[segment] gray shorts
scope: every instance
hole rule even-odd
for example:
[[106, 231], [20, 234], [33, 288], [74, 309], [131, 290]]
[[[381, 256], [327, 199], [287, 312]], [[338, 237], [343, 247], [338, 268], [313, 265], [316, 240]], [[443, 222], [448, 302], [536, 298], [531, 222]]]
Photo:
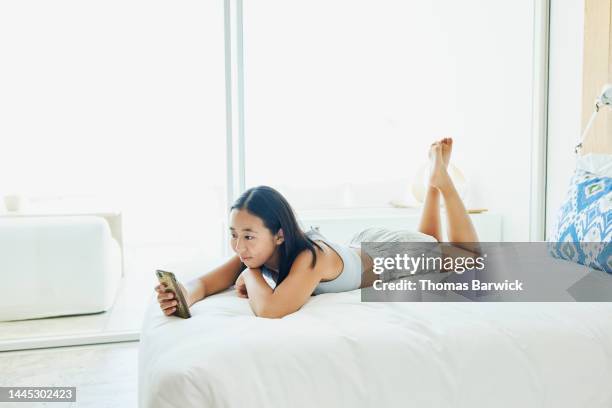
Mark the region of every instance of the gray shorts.
[[348, 246], [355, 247], [360, 247], [361, 242], [431, 242], [436, 243], [438, 242], [434, 237], [417, 231], [409, 230], [399, 230], [376, 227], [368, 228], [359, 232], [352, 237]]
[[[413, 230], [399, 230], [376, 227], [372, 227], [361, 231], [354, 235], [350, 241], [349, 246], [355, 248], [361, 248], [361, 243], [366, 242], [370, 243], [367, 250], [362, 247], [362, 253], [365, 253], [373, 259], [376, 257], [394, 257], [397, 253], [397, 246], [388, 245], [395, 242], [414, 243], [409, 246], [410, 253], [409, 255], [417, 257], [423, 254], [430, 256], [440, 254], [438, 246], [434, 244], [439, 242], [432, 236]], [[407, 276], [406, 271], [399, 271], [393, 270], [384, 272], [380, 277], [384, 281], [392, 281]]]

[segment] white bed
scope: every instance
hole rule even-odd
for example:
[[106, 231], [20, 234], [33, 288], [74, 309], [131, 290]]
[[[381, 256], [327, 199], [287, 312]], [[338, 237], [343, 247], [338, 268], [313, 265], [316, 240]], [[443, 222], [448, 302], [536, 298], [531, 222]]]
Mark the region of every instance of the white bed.
[[141, 408], [182, 407], [331, 407], [573, 407], [612, 407], [612, 303], [361, 303], [359, 290], [313, 297], [301, 310], [282, 319], [265, 319], [254, 316], [246, 299], [236, 297], [232, 289], [205, 299], [192, 307], [193, 318], [185, 320], [162, 315], [152, 295], [142, 331], [139, 360], [139, 404]]

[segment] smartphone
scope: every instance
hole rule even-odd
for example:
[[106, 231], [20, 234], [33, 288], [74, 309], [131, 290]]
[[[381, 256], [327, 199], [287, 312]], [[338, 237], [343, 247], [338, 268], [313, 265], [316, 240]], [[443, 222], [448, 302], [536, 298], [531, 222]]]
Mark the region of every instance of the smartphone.
[[188, 305], [178, 284], [174, 274], [171, 272], [160, 270], [156, 270], [156, 275], [161, 285], [162, 284], [166, 284], [166, 288], [165, 291], [170, 291], [174, 293], [177, 301], [176, 311], [171, 315], [174, 315], [183, 318], [190, 318], [191, 316]]

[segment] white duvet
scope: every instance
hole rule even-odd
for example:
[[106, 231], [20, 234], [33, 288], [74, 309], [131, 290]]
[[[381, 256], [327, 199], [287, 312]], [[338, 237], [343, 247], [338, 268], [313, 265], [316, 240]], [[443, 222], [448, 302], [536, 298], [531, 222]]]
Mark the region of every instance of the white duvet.
[[315, 296], [299, 311], [280, 320], [254, 317], [247, 299], [237, 298], [232, 289], [205, 299], [192, 307], [193, 318], [185, 320], [162, 315], [153, 297], [146, 314], [141, 339], [139, 362], [139, 407], [237, 407], [421, 407], [612, 407], [612, 303], [360, 303], [360, 290]]

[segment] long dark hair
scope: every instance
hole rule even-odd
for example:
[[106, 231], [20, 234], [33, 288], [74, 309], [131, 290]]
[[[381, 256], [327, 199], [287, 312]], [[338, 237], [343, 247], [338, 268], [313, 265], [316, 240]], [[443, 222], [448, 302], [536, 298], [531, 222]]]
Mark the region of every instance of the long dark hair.
[[315, 267], [317, 256], [314, 247], [322, 249], [318, 244], [305, 235], [299, 226], [293, 211], [287, 200], [276, 190], [268, 186], [262, 186], [249, 188], [235, 201], [230, 210], [246, 210], [250, 213], [262, 219], [265, 226], [274, 235], [282, 228], [284, 235], [284, 241], [279, 246], [279, 271], [276, 281], [277, 286], [286, 278], [295, 259], [299, 253], [306, 249], [310, 250], [313, 255], [311, 267]]

